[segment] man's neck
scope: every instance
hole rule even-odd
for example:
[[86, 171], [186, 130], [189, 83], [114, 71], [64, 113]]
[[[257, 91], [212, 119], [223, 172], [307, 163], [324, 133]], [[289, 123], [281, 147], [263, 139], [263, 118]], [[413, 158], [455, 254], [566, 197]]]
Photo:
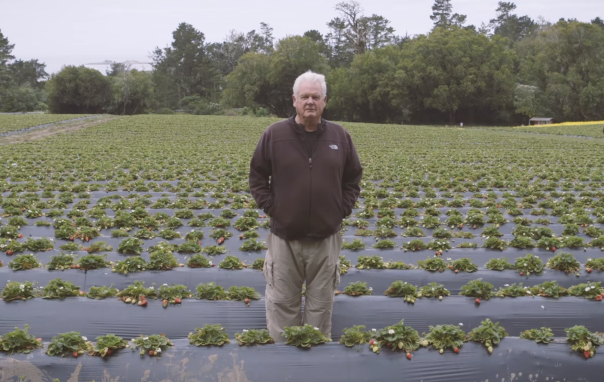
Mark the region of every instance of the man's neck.
[[316, 131], [318, 125], [320, 121], [320, 117], [318, 121], [315, 118], [311, 119], [305, 120], [307, 119], [303, 119], [297, 114], [296, 113], [295, 122], [299, 124], [304, 125], [305, 129], [305, 131], [312, 132]]

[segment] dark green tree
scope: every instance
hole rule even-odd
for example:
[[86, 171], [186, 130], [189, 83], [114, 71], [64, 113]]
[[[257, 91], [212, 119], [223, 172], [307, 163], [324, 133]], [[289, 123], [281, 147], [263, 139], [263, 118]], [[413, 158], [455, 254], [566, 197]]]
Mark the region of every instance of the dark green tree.
[[130, 115], [144, 113], [150, 109], [153, 101], [154, 91], [151, 74], [133, 69], [131, 70], [123, 70], [112, 77], [113, 81], [113, 97], [110, 112], [115, 114]]
[[496, 18], [490, 20], [489, 26], [492, 28], [494, 34], [508, 38], [513, 43], [519, 41], [535, 31], [537, 28], [537, 24], [529, 16], [523, 16], [519, 17], [511, 12], [516, 9], [516, 5], [512, 2], [506, 2], [500, 1], [496, 10]]
[[27, 85], [35, 89], [43, 87], [44, 81], [48, 78], [48, 74], [45, 70], [46, 66], [44, 63], [40, 63], [36, 58], [28, 61], [16, 60], [8, 65], [8, 71], [13, 85], [18, 87]]
[[429, 18], [434, 21], [434, 27], [444, 28], [448, 28], [452, 26], [462, 26], [465, 24], [467, 16], [456, 13], [452, 13], [453, 8], [450, 0], [436, 0], [432, 8], [433, 13]]
[[49, 110], [53, 113], [70, 114], [89, 113], [93, 114], [105, 112], [109, 108], [112, 96], [112, 86], [110, 78], [103, 76], [98, 70], [92, 69], [82, 66], [66, 66], [60, 72], [53, 74], [46, 84]]

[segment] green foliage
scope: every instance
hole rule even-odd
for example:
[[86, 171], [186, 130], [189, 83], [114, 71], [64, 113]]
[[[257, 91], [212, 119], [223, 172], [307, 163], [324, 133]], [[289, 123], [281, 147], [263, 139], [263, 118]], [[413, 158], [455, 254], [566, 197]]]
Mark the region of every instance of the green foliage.
[[124, 340], [122, 337], [116, 336], [113, 334], [106, 334], [108, 335], [96, 337], [96, 342], [90, 352], [91, 355], [105, 357], [115, 353], [118, 350], [129, 347], [128, 341]]
[[253, 269], [259, 270], [263, 270], [264, 266], [265, 260], [264, 258], [257, 258], [253, 263], [251, 267]]
[[398, 323], [378, 330], [375, 334], [375, 342], [370, 346], [375, 353], [379, 353], [382, 346], [386, 346], [393, 351], [400, 350], [407, 352], [408, 354], [417, 349], [421, 346], [421, 340], [419, 334], [416, 330], [409, 326], [404, 326], [404, 320], [402, 320]]
[[227, 255], [219, 264], [219, 267], [223, 269], [239, 270], [245, 268], [243, 267], [247, 267], [239, 258], [231, 255]]
[[227, 247], [223, 246], [212, 245], [207, 247], [203, 248], [203, 253], [205, 253], [209, 255], [209, 256], [213, 256], [223, 254], [227, 253], [226, 252], [226, 248]]
[[508, 246], [508, 242], [493, 236], [486, 239], [482, 246], [485, 248], [494, 249], [503, 251]]
[[394, 241], [390, 240], [382, 240], [373, 245], [373, 248], [380, 249], [391, 249], [396, 247], [396, 243]]
[[15, 271], [26, 270], [42, 267], [44, 265], [38, 261], [37, 257], [32, 254], [26, 255], [17, 255], [13, 260], [9, 262], [8, 267]]
[[151, 252], [149, 261], [146, 265], [146, 269], [157, 270], [169, 270], [179, 266], [178, 260], [171, 251], [167, 250], [160, 249], [155, 251]]
[[597, 258], [593, 259], [589, 258], [586, 262], [585, 266], [586, 270], [591, 269], [600, 271], [604, 271], [604, 258]]
[[438, 325], [436, 326], [429, 326], [430, 332], [426, 335], [424, 335], [425, 340], [442, 354], [447, 348], [451, 348], [453, 350], [460, 348], [466, 340], [466, 334], [459, 326], [453, 325]]
[[99, 300], [111, 297], [115, 297], [119, 291], [118, 289], [114, 287], [114, 284], [110, 284], [112, 285], [108, 287], [106, 286], [91, 286], [86, 296], [86, 297]]
[[571, 346], [572, 350], [577, 351], [583, 354], [586, 359], [594, 356], [597, 346], [604, 344], [604, 338], [601, 334], [590, 332], [585, 326], [577, 325], [570, 328], [566, 328], [565, 330], [567, 334], [567, 341]]
[[282, 335], [286, 340], [285, 344], [305, 348], [309, 348], [313, 345], [319, 345], [332, 340], [324, 334], [319, 329], [307, 324], [303, 326], [286, 326]]
[[135, 256], [137, 257], [129, 257], [122, 261], [118, 261], [113, 264], [112, 271], [121, 274], [125, 275], [129, 273], [139, 272], [143, 271], [147, 269], [147, 262], [143, 258]]
[[46, 353], [51, 356], [55, 356], [59, 355], [62, 357], [68, 355], [84, 354], [92, 349], [91, 343], [87, 342], [87, 339], [78, 332], [72, 331], [73, 332], [62, 333], [57, 336], [52, 338], [52, 340], [48, 346]]
[[344, 242], [342, 246], [342, 249], [355, 250], [363, 249], [365, 248], [365, 244], [362, 240], [358, 239], [355, 239], [351, 242]]
[[189, 297], [190, 293], [191, 293], [185, 285], [173, 285], [175, 284], [168, 285], [164, 284], [157, 289], [157, 295], [160, 300], [168, 300], [168, 303], [173, 304], [178, 302], [174, 301], [177, 299], [183, 299]]
[[155, 283], [153, 283], [151, 287], [147, 288], [144, 286], [145, 282], [136, 280], [133, 284], [129, 285], [121, 291], [117, 293], [117, 297], [121, 300], [126, 303], [130, 303], [135, 304], [138, 300], [142, 300], [144, 296], [144, 298], [150, 298], [154, 299], [158, 296], [155, 290]]
[[191, 256], [187, 263], [187, 266], [191, 268], [208, 268], [212, 267], [212, 262], [210, 261], [204, 256], [200, 254], [196, 254], [196, 255]]
[[566, 273], [575, 272], [580, 269], [580, 264], [573, 255], [569, 253], [562, 252], [550, 258], [546, 264], [548, 268], [557, 270], [562, 271]]
[[24, 330], [16, 327], [14, 331], [5, 333], [4, 335], [0, 335], [0, 350], [11, 355], [15, 353], [23, 353], [27, 354], [36, 349], [43, 347], [42, 342], [37, 340], [35, 336], [29, 333], [29, 325], [26, 324]]
[[151, 356], [160, 355], [164, 351], [168, 350], [171, 346], [175, 345], [163, 334], [158, 335], [156, 334], [145, 336], [141, 334], [138, 338], [133, 338], [132, 340], [136, 348], [140, 348], [140, 355], [144, 355], [146, 353]]
[[543, 272], [544, 266], [542, 261], [536, 256], [528, 253], [525, 257], [520, 257], [515, 260], [514, 267], [521, 275], [529, 276], [532, 274], [541, 275]]
[[426, 244], [420, 239], [415, 239], [402, 244], [402, 246], [405, 251], [409, 250], [412, 251], [416, 251], [423, 250], [427, 248]]
[[546, 281], [541, 284], [536, 285], [531, 288], [531, 292], [534, 296], [538, 296], [547, 297], [557, 298], [568, 295], [568, 290], [557, 283], [557, 281]]
[[371, 337], [372, 333], [364, 330], [365, 326], [361, 325], [357, 325], [352, 327], [343, 329], [343, 334], [340, 339], [340, 344], [343, 344], [348, 347], [352, 347], [356, 345], [360, 345], [369, 342]]
[[215, 284], [215, 282], [211, 282], [206, 284], [199, 284], [196, 288], [196, 299], [218, 300], [227, 299], [228, 297], [226, 292], [223, 287]]
[[456, 260], [455, 260], [450, 263], [450, 269], [455, 271], [462, 272], [475, 272], [478, 270], [478, 266], [472, 262], [469, 258], [460, 258]]
[[237, 342], [240, 346], [246, 346], [259, 345], [270, 344], [274, 343], [274, 340], [266, 329], [251, 329], [249, 330], [243, 329], [243, 331], [235, 334], [235, 338]]
[[384, 262], [382, 257], [376, 255], [370, 256], [362, 255], [357, 258], [357, 263], [356, 268], [361, 270], [364, 269], [386, 269], [387, 267]]
[[447, 265], [443, 259], [439, 257], [434, 257], [424, 260], [418, 260], [418, 268], [430, 271], [431, 272], [443, 272], [447, 267]]
[[548, 343], [554, 342], [554, 337], [553, 333], [551, 329], [546, 327], [543, 327], [539, 329], [531, 329], [521, 332], [520, 337], [521, 339], [525, 339], [534, 341], [537, 343], [550, 344]]
[[51, 261], [45, 265], [50, 270], [63, 270], [73, 268], [74, 262], [76, 256], [72, 254], [66, 254], [61, 252], [57, 255], [51, 257]]
[[249, 302], [246, 300], [257, 300], [261, 298], [261, 295], [252, 287], [244, 287], [246, 286], [239, 287], [235, 286], [231, 286], [227, 293], [227, 299], [235, 301], [245, 301], [249, 306]]
[[468, 340], [479, 342], [486, 346], [489, 353], [492, 353], [493, 349], [492, 345], [497, 345], [502, 339], [508, 335], [504, 328], [499, 326], [499, 323], [494, 323], [489, 319], [485, 319], [487, 320], [481, 321], [481, 325], [471, 330], [468, 334]]
[[39, 293], [33, 286], [37, 284], [27, 281], [21, 282], [13, 281], [9, 281], [0, 294], [0, 297], [6, 302], [17, 300], [26, 300], [37, 297]]
[[473, 280], [462, 286], [459, 294], [465, 296], [478, 298], [487, 300], [494, 295], [493, 285], [481, 279], [476, 279], [478, 280]]
[[485, 264], [485, 268], [491, 270], [502, 271], [506, 269], [514, 269], [514, 265], [509, 263], [508, 259], [506, 257], [502, 257], [500, 258], [495, 258], [491, 259]]
[[255, 239], [250, 239], [245, 241], [239, 249], [240, 251], [247, 252], [257, 252], [262, 250], [267, 249], [267, 248], [264, 243], [265, 242], [259, 242]]
[[343, 293], [348, 295], [353, 296], [372, 295], [372, 288], [367, 286], [367, 284], [368, 283], [359, 281], [360, 282], [353, 282], [344, 288]]
[[434, 298], [438, 297], [440, 299], [443, 297], [450, 295], [450, 291], [446, 289], [444, 285], [434, 282], [432, 282], [419, 288], [419, 293], [416, 295], [419, 297], [423, 297]]
[[601, 286], [601, 282], [592, 282], [590, 281], [586, 283], [581, 283], [577, 285], [572, 286], [568, 288], [568, 294], [572, 296], [583, 297], [587, 299], [596, 299], [601, 300], [604, 290]]
[[137, 238], [129, 238], [121, 241], [118, 247], [117, 252], [123, 254], [130, 254], [139, 255], [143, 251], [143, 247], [144, 242]]
[[399, 280], [392, 283], [388, 289], [383, 294], [389, 297], [403, 297], [405, 302], [414, 303], [416, 299], [417, 295], [417, 287], [409, 283]]
[[510, 285], [506, 284], [505, 287], [499, 289], [495, 294], [496, 296], [501, 297], [520, 297], [529, 296], [533, 293], [528, 287], [524, 287], [522, 282], [518, 284], [514, 283]]

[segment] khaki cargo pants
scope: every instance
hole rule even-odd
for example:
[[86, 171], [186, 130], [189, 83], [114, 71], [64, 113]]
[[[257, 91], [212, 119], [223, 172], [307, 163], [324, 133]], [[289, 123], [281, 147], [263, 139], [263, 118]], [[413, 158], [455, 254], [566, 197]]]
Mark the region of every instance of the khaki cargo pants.
[[[270, 334], [276, 342], [286, 342], [282, 335], [285, 326], [297, 326], [308, 324], [318, 328], [331, 339], [331, 323], [334, 294], [336, 288], [340, 281], [339, 264], [339, 255], [343, 240], [339, 232], [320, 241], [300, 241], [296, 240], [286, 241], [271, 233], [267, 236], [266, 243], [268, 248], [263, 271], [267, 283], [265, 295], [266, 303], [267, 326]], [[301, 313], [302, 297], [302, 286], [306, 280], [306, 285], [304, 314], [303, 318]]]

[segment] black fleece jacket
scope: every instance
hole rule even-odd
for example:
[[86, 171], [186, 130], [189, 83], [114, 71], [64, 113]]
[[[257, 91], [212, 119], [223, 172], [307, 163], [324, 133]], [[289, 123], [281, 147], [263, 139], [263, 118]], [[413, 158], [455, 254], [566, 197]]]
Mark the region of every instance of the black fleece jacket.
[[286, 240], [315, 240], [325, 238], [339, 231], [342, 219], [350, 214], [360, 193], [360, 181], [362, 177], [362, 168], [352, 140], [346, 129], [339, 125], [322, 119], [314, 135], [316, 142], [309, 146], [307, 141], [308, 137], [303, 125], [295, 123], [295, 116], [276, 123], [268, 127], [262, 135], [251, 160], [249, 181], [250, 191], [258, 206], [271, 216], [270, 227], [272, 233]]

